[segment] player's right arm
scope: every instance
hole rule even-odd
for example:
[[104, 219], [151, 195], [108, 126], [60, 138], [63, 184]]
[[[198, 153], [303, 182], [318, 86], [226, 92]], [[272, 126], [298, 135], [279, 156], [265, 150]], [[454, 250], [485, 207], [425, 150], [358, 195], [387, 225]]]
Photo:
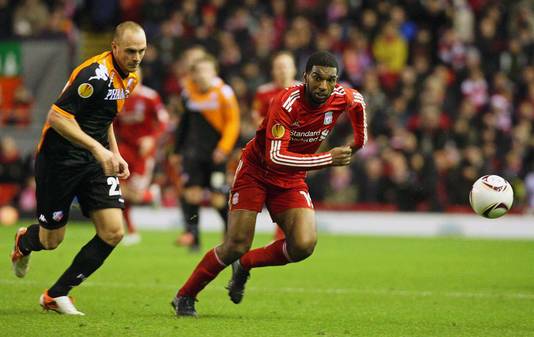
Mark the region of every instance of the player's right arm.
[[267, 121], [266, 126], [266, 150], [265, 157], [270, 165], [288, 167], [304, 170], [312, 170], [330, 166], [336, 166], [349, 165], [352, 151], [349, 146], [334, 148], [327, 152], [308, 154], [297, 153], [288, 150], [290, 139], [290, 126], [292, 122], [291, 113], [284, 106], [284, 102], [294, 100], [295, 96], [284, 94], [275, 97], [271, 103], [266, 117]]
[[[92, 137], [82, 130], [76, 119], [76, 115], [80, 110], [82, 105], [94, 99], [99, 91], [107, 89], [108, 82], [103, 75], [101, 67], [98, 63], [90, 63], [90, 61], [81, 65], [73, 71], [66, 85], [57, 101], [53, 104], [48, 114], [47, 123], [59, 134], [70, 142], [91, 152], [95, 158], [101, 165], [106, 175], [113, 176], [119, 172], [119, 162], [113, 153]], [[95, 78], [100, 72], [102, 77]]]
[[47, 121], [50, 126], [63, 137], [74, 144], [90, 151], [98, 162], [102, 165], [105, 175], [112, 176], [116, 174], [119, 170], [119, 163], [111, 151], [108, 150], [97, 141], [85, 133], [80, 127], [74, 117], [58, 112], [56, 108], [50, 108]]

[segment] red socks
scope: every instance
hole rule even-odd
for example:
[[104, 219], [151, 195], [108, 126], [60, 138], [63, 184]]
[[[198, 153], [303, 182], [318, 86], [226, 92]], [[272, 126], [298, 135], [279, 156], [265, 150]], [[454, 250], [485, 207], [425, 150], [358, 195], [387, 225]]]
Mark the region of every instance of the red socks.
[[179, 291], [177, 296], [188, 296], [196, 298], [197, 294], [227, 266], [216, 256], [215, 248], [207, 252], [192, 274], [184, 285]]
[[291, 261], [287, 252], [285, 239], [281, 239], [273, 242], [265, 247], [255, 249], [248, 252], [240, 258], [240, 263], [243, 268], [247, 270], [257, 267], [271, 266], [284, 265]]

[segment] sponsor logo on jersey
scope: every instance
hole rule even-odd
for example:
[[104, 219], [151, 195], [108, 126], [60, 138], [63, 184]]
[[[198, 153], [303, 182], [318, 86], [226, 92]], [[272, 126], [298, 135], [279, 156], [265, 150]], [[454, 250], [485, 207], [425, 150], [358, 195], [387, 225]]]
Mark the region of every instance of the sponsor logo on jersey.
[[105, 100], [118, 100], [125, 99], [127, 96], [127, 92], [123, 89], [108, 89], [107, 96], [106, 94]]
[[332, 123], [333, 121], [333, 112], [331, 111], [329, 111], [325, 113], [324, 118], [324, 125], [328, 125]]
[[276, 124], [272, 127], [271, 131], [274, 138], [278, 139], [283, 137], [285, 133], [285, 127], [280, 124]]
[[108, 71], [107, 67], [103, 64], [99, 64], [98, 68], [95, 71], [95, 76], [91, 76], [89, 79], [89, 81], [94, 79], [98, 80], [102, 80], [107, 81], [109, 78]]
[[296, 142], [304, 142], [309, 143], [321, 141], [325, 139], [328, 135], [329, 134], [329, 130], [327, 129], [323, 129], [325, 130], [319, 130], [299, 131], [291, 130], [290, 133], [291, 141]]
[[294, 121], [291, 125], [291, 127], [300, 127], [300, 124], [298, 120]]
[[63, 211], [55, 211], [57, 212], [53, 212], [52, 217], [53, 220], [57, 222], [61, 221], [62, 220], [64, 215]]
[[324, 129], [326, 130], [322, 130], [321, 135], [319, 140], [321, 140], [321, 141], [325, 139], [326, 139], [327, 135], [328, 137], [329, 131], [328, 129]]
[[79, 85], [77, 91], [80, 97], [84, 98], [88, 98], [93, 95], [94, 90], [93, 86], [91, 84], [87, 83], [83, 83]]

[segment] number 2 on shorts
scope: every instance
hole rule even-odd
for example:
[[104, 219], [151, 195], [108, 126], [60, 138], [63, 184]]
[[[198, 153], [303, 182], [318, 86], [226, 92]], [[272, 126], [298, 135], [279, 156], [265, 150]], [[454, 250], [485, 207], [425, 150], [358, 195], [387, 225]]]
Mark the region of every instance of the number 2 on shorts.
[[108, 177], [107, 180], [107, 184], [110, 185], [109, 194], [109, 196], [114, 196], [121, 195], [120, 187], [119, 185], [119, 181], [118, 177]]

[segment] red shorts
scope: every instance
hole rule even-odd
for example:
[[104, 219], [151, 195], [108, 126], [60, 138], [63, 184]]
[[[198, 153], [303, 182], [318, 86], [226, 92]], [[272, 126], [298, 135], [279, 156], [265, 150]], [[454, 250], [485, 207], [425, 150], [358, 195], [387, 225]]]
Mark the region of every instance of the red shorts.
[[279, 214], [289, 209], [298, 208], [309, 208], [313, 209], [313, 204], [310, 197], [307, 184], [304, 180], [292, 188], [282, 188], [263, 182], [255, 170], [245, 163], [240, 160], [235, 176], [234, 182], [230, 194], [229, 202], [230, 210], [247, 210], [261, 212], [265, 204], [270, 214]]
[[151, 182], [154, 167], [155, 163], [155, 158], [152, 156], [148, 156], [144, 158], [139, 155], [139, 151], [137, 147], [130, 146], [122, 144], [119, 144], [119, 150], [121, 155], [128, 164], [128, 167], [131, 174], [130, 178], [125, 182], [128, 184], [139, 190], [143, 190], [147, 189]]

